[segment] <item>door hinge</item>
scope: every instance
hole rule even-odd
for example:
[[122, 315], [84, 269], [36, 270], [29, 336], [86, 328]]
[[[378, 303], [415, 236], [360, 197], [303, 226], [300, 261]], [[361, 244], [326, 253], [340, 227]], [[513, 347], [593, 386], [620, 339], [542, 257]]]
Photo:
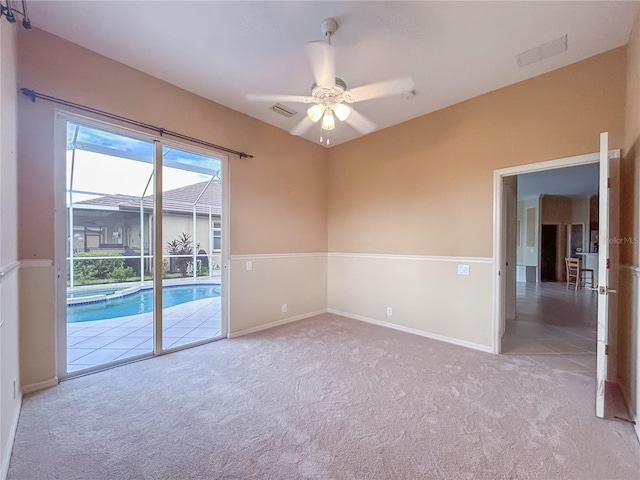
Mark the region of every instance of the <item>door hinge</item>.
[[610, 260], [611, 259], [607, 258], [606, 263], [606, 268], [609, 269], [610, 267]]
[[609, 178], [607, 178], [607, 188], [611, 188], [611, 179]]
[[609, 346], [607, 343], [605, 346], [605, 355], [607, 355], [608, 357], [609, 353]]

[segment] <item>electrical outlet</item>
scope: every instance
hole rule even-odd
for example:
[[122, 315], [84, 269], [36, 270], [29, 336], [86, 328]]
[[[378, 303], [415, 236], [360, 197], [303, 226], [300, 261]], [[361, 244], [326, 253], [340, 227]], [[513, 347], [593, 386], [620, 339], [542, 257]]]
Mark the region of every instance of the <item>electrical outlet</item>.
[[470, 274], [470, 270], [469, 265], [458, 265], [457, 269], [458, 273], [458, 275], [468, 275]]
[[253, 268], [252, 261], [247, 261], [246, 264], [246, 270], [248, 271], [252, 271]]
[[285, 304], [282, 304], [282, 313], [286, 313], [288, 310], [288, 306], [285, 302]]
[[389, 316], [393, 316], [391, 315], [393, 314], [392, 307], [387, 307], [386, 311], [386, 315]]

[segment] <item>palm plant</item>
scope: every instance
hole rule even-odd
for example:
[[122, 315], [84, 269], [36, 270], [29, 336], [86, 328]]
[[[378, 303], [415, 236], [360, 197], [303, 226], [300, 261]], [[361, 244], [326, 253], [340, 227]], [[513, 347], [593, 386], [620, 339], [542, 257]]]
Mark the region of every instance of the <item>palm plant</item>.
[[174, 268], [178, 270], [182, 277], [186, 277], [190, 266], [193, 262], [193, 246], [190, 235], [184, 232], [175, 239], [167, 243], [167, 250], [170, 255], [180, 255], [180, 257], [172, 258], [171, 262]]

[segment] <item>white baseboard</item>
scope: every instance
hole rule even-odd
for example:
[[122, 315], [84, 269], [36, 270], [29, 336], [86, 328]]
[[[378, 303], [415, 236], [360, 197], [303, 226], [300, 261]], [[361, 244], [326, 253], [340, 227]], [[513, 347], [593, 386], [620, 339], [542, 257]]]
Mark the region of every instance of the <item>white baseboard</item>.
[[303, 314], [272, 322], [262, 325], [243, 330], [236, 332], [229, 333], [226, 337], [230, 339], [239, 337], [264, 330], [311, 317], [325, 313], [327, 313], [327, 309], [322, 309], [316, 311]]
[[22, 387], [22, 394], [25, 395], [37, 391], [52, 387], [58, 385], [59, 381], [58, 376], [48, 380], [27, 385]]
[[381, 326], [417, 335], [436, 340], [488, 353], [493, 353], [492, 347], [449, 337], [420, 330], [366, 317], [332, 309], [327, 309], [328, 313], [330, 313]]
[[4, 452], [3, 453], [1, 470], [0, 475], [0, 480], [6, 480], [8, 473], [10, 463], [11, 455], [16, 433], [20, 414], [22, 406], [22, 394], [18, 393], [18, 407], [15, 412], [14, 417], [11, 422], [11, 425]]

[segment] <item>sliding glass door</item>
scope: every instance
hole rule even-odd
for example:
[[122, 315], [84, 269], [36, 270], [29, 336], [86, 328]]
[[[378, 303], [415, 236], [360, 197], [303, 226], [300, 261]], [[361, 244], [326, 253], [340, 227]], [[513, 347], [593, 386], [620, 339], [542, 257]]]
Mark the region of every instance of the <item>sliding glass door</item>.
[[221, 337], [221, 242], [222, 188], [221, 160], [211, 157], [164, 146], [163, 150], [162, 187], [162, 249], [163, 285], [162, 348], [167, 349]]
[[[58, 299], [64, 313], [59, 323], [65, 334], [58, 337], [61, 349], [67, 355], [59, 357], [61, 376], [99, 369], [107, 366], [222, 337], [222, 296], [223, 162], [221, 158], [164, 144], [158, 140], [123, 132], [98, 124], [66, 119], [61, 121], [66, 135], [65, 166], [66, 170], [64, 252], [59, 247], [57, 260], [59, 272]], [[156, 198], [156, 190], [161, 185], [161, 199]]]

